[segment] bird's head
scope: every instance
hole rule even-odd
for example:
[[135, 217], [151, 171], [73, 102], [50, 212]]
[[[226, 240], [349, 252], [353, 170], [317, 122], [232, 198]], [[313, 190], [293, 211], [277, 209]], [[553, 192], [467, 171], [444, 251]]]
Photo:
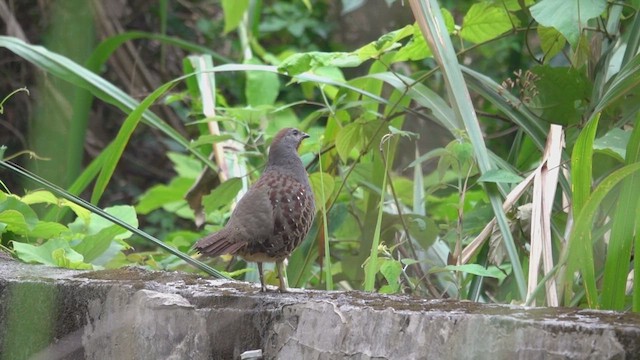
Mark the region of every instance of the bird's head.
[[272, 143], [272, 149], [275, 147], [289, 148], [293, 148], [297, 150], [299, 146], [304, 139], [309, 138], [309, 135], [295, 128], [286, 128], [279, 131], [275, 137]]
[[279, 131], [273, 140], [269, 152], [269, 164], [276, 165], [282, 165], [293, 161], [299, 163], [300, 161], [297, 152], [298, 148], [303, 140], [309, 137], [309, 135], [295, 128], [286, 128]]

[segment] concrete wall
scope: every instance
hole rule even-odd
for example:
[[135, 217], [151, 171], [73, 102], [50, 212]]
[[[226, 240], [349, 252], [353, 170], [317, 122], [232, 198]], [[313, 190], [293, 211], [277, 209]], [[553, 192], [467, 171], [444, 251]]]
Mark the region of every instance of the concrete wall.
[[611, 359], [640, 359], [640, 318], [639, 314], [563, 309], [528, 308], [452, 301], [419, 299], [406, 296], [388, 296], [356, 292], [298, 291], [286, 294], [258, 292], [259, 287], [244, 283], [208, 280], [189, 274], [146, 271], [134, 268], [92, 272], [76, 271], [24, 264], [0, 259], [0, 359], [239, 359], [244, 351], [261, 349], [265, 359]]

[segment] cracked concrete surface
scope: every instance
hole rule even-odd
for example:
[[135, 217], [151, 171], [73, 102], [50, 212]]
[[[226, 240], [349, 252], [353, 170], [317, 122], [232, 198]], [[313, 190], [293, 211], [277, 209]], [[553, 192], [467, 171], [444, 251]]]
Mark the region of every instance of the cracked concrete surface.
[[570, 309], [528, 308], [442, 300], [428, 300], [404, 296], [391, 296], [354, 292], [295, 291], [287, 294], [259, 292], [259, 286], [239, 282], [212, 280], [189, 274], [170, 272], [154, 272], [133, 268], [88, 272], [53, 268], [0, 259], [0, 359], [237, 359], [247, 350], [261, 349], [266, 359], [629, 359], [640, 358], [640, 318], [638, 314]]

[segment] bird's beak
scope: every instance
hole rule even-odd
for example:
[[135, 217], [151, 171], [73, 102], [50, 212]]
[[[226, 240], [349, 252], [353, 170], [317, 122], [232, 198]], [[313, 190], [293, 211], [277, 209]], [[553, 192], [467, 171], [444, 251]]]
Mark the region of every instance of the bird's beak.
[[305, 139], [310, 137], [310, 135], [307, 135], [309, 134], [303, 132], [302, 135], [302, 139]]

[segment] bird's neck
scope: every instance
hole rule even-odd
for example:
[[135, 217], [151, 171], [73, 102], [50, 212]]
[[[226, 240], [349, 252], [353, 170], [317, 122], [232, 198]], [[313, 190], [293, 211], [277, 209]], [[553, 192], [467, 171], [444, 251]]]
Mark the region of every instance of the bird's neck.
[[272, 149], [269, 154], [269, 158], [265, 172], [277, 171], [283, 175], [289, 176], [301, 183], [307, 183], [308, 181], [306, 170], [295, 149]]

